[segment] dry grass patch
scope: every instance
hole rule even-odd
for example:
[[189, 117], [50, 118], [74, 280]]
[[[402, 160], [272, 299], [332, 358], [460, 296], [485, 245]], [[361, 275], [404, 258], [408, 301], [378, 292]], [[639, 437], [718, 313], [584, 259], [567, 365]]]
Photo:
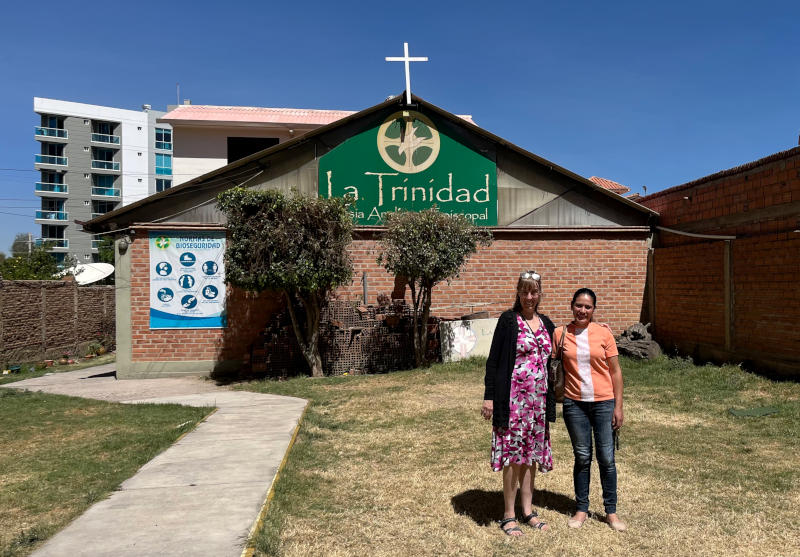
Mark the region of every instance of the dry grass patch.
[[[553, 529], [548, 533], [526, 529], [524, 539], [506, 539], [494, 522], [502, 516], [501, 476], [488, 468], [490, 426], [478, 416], [482, 396], [483, 361], [472, 361], [386, 375], [251, 383], [243, 388], [304, 397], [313, 401], [256, 541], [261, 555], [518, 555], [528, 553], [544, 555], [793, 555], [800, 542], [797, 508], [800, 486], [794, 469], [800, 453], [796, 432], [800, 424], [799, 385], [774, 383], [745, 373], [735, 367], [695, 367], [686, 362], [663, 359], [649, 364], [624, 361], [626, 380], [626, 425], [618, 455], [620, 512], [630, 525], [628, 533], [616, 534], [594, 516], [579, 532], [567, 529], [566, 519], [573, 510], [571, 446], [561, 418], [552, 429], [555, 471], [537, 475], [534, 504]], [[726, 408], [749, 404], [754, 390], [781, 410], [777, 415], [755, 418], [734, 418]], [[594, 465], [590, 510], [603, 511], [598, 472]]]

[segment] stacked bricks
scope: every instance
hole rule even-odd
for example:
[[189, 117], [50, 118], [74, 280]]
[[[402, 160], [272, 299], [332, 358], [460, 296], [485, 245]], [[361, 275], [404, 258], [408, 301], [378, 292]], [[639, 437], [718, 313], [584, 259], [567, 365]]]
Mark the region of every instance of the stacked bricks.
[[[725, 284], [724, 253], [726, 242], [659, 232], [654, 255], [655, 337], [668, 349], [676, 345], [692, 353], [698, 345], [725, 356], [711, 358], [737, 362], [752, 360], [765, 369], [800, 369], [800, 335], [794, 333], [795, 310], [787, 301], [787, 295], [796, 284], [800, 261], [800, 183], [800, 147], [642, 198], [639, 202], [660, 213], [659, 225], [670, 228], [688, 227], [694, 233], [736, 236], [730, 243], [730, 286], [732, 293], [731, 324], [725, 322], [724, 294]], [[730, 325], [731, 345], [725, 346], [725, 330]]]

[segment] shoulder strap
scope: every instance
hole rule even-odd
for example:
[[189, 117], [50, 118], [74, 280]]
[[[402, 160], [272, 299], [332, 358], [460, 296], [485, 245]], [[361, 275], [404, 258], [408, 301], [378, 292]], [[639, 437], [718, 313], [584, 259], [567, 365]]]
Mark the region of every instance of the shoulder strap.
[[565, 339], [567, 326], [565, 324], [562, 329], [562, 334], [559, 343], [558, 349], [557, 351], [558, 357], [560, 357], [563, 350], [564, 340]]

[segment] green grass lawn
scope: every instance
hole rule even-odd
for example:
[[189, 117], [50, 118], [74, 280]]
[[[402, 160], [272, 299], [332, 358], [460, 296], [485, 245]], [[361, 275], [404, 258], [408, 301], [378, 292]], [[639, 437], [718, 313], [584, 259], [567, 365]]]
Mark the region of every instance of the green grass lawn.
[[36, 366], [36, 363], [31, 363], [23, 364], [21, 372], [5, 375], [0, 375], [0, 385], [38, 377], [51, 373], [58, 373], [70, 371], [76, 371], [82, 369], [111, 363], [115, 361], [115, 353], [110, 353], [90, 359], [80, 360], [73, 364], [57, 365], [39, 369], [34, 368], [32, 372], [27, 370], [32, 366]]
[[[534, 503], [552, 527], [550, 533], [526, 529], [526, 537], [515, 541], [505, 537], [494, 522], [502, 516], [501, 476], [489, 469], [490, 426], [479, 416], [483, 387], [483, 361], [475, 360], [383, 375], [253, 382], [240, 388], [303, 397], [312, 401], [263, 523], [254, 541], [260, 555], [646, 555], [800, 555], [800, 477], [796, 468], [800, 458], [800, 384], [775, 382], [744, 372], [736, 366], [695, 366], [684, 360], [662, 358], [653, 362], [624, 361], [626, 421], [617, 458], [619, 474], [619, 515], [629, 523], [629, 532], [615, 533], [599, 520], [590, 520], [580, 531], [568, 530], [565, 522], [573, 510], [571, 446], [560, 416], [551, 429], [555, 467], [551, 473], [537, 476]], [[760, 417], [734, 417], [728, 409], [773, 406], [779, 413]], [[591, 512], [603, 515], [597, 467], [593, 464]]]
[[94, 502], [105, 497], [144, 464], [169, 446], [184, 433], [194, 428], [212, 409], [175, 405], [131, 405], [0, 388], [0, 557], [25, 555], [80, 514]]

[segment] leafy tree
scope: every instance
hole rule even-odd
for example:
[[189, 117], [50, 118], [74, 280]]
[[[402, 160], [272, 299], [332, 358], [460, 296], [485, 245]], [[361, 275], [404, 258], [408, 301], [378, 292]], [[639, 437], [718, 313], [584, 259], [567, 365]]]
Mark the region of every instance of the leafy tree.
[[296, 337], [313, 376], [318, 377], [323, 375], [319, 346], [319, 328], [321, 309], [330, 292], [340, 285], [350, 281], [353, 267], [346, 249], [352, 238], [352, 220], [348, 210], [348, 201], [336, 198], [328, 199], [306, 197], [294, 193], [288, 196], [276, 191], [259, 191], [236, 187], [221, 193], [218, 198], [218, 205], [228, 219], [228, 243], [225, 255], [226, 281], [243, 289], [257, 292], [268, 290], [281, 292], [286, 299]]
[[55, 274], [59, 272], [60, 268], [56, 260], [48, 250], [50, 246], [46, 244], [38, 246], [32, 246], [30, 254], [26, 251], [4, 260], [0, 264], [0, 275], [3, 279], [12, 280], [52, 280]]
[[106, 263], [113, 265], [115, 264], [114, 240], [109, 234], [102, 237], [98, 246], [98, 256], [99, 262]]
[[27, 254], [32, 247], [29, 243], [29, 233], [17, 233], [14, 239], [10, 250], [12, 256]]
[[444, 214], [434, 207], [420, 212], [402, 212], [389, 213], [385, 220], [387, 228], [381, 239], [382, 252], [378, 258], [378, 263], [388, 271], [398, 276], [406, 277], [411, 291], [413, 307], [413, 325], [415, 358], [417, 366], [424, 365], [427, 341], [427, 324], [430, 313], [432, 290], [437, 283], [457, 277], [471, 255], [477, 251], [478, 246], [489, 246], [492, 240], [490, 231], [476, 227], [466, 216]]

